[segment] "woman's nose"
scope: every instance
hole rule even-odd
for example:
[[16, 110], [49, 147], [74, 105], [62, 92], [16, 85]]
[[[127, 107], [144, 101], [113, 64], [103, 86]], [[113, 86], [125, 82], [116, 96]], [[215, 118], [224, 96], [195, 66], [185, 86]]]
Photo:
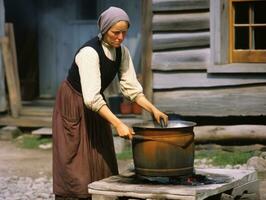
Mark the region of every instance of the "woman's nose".
[[120, 34], [119, 32], [118, 38], [119, 40], [123, 40], [125, 36], [122, 32]]

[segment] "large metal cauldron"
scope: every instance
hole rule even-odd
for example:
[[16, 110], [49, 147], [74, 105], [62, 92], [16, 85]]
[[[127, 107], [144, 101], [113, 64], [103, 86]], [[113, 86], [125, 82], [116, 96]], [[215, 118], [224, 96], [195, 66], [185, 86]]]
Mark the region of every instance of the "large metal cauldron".
[[186, 121], [179, 121], [169, 121], [168, 127], [162, 127], [151, 122], [141, 123], [132, 125], [135, 133], [132, 143], [133, 158], [135, 169], [136, 174], [144, 176], [173, 176], [188, 175], [193, 173], [194, 165], [194, 135], [193, 128], [197, 123]]

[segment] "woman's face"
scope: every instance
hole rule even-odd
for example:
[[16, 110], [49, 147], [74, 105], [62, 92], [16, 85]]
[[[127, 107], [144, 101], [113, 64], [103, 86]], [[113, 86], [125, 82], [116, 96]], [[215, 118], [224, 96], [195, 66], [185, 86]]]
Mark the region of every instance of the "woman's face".
[[104, 34], [103, 39], [104, 41], [113, 47], [118, 48], [116, 47], [120, 47], [121, 44], [125, 38], [126, 34], [128, 30], [128, 22], [124, 21], [120, 21], [115, 24]]

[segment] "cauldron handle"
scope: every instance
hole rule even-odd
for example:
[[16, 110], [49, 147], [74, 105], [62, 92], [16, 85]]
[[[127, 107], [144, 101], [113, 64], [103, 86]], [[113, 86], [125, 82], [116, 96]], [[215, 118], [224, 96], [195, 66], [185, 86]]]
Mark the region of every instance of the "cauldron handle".
[[142, 140], [148, 140], [152, 141], [161, 142], [176, 146], [177, 147], [184, 149], [188, 147], [193, 141], [194, 137], [192, 135], [191, 137], [185, 144], [181, 145], [177, 144], [173, 142], [161, 140], [159, 139], [146, 136], [137, 135], [133, 135], [133, 139]]

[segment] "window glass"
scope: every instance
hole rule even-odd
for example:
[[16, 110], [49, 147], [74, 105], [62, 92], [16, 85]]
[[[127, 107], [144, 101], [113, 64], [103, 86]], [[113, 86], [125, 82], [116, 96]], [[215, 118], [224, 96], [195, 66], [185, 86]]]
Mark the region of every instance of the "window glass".
[[248, 27], [236, 27], [235, 30], [235, 49], [249, 49], [249, 31]]
[[265, 38], [266, 34], [266, 27], [256, 27], [258, 28], [254, 28], [254, 39], [255, 49], [266, 49], [266, 42]]
[[266, 23], [266, 1], [262, 2], [254, 2], [253, 6], [254, 14], [254, 23], [257, 24]]
[[235, 24], [248, 24], [249, 22], [249, 4], [247, 3], [241, 3], [239, 2], [234, 4], [235, 6]]

